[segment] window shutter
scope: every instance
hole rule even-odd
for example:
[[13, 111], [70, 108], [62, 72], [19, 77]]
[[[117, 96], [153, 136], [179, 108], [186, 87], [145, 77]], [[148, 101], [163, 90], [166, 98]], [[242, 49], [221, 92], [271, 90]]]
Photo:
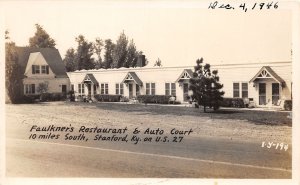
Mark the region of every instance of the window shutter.
[[35, 74], [35, 65], [32, 65], [32, 74]]
[[47, 64], [46, 69], [46, 74], [49, 74], [49, 66]]

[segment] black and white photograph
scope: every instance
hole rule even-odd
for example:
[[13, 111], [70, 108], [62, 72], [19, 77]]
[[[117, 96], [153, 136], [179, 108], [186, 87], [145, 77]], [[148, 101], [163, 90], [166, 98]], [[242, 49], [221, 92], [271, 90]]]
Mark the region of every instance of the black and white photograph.
[[1, 139], [3, 184], [31, 184], [56, 179], [61, 180], [60, 184], [66, 183], [65, 178], [86, 184], [90, 178], [99, 185], [114, 179], [110, 184], [163, 184], [167, 182], [190, 184], [230, 184], [229, 180], [234, 179], [243, 184], [251, 183], [262, 184], [299, 184], [299, 135], [299, 118], [296, 110], [299, 105], [299, 37], [300, 4], [295, 1], [153, 1], [92, 1], [19, 1], [1, 1], [1, 30], [3, 34], [1, 56], [2, 80]]

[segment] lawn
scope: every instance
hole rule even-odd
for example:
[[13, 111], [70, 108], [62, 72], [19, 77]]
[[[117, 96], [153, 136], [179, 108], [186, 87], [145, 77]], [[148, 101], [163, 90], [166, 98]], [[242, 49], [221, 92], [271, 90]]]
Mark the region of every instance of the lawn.
[[53, 125], [64, 125], [78, 127], [83, 126], [92, 126], [118, 128], [122, 128], [127, 127], [130, 131], [136, 128], [145, 129], [149, 128], [154, 129], [160, 128], [166, 130], [170, 130], [174, 128], [185, 130], [193, 129], [192, 137], [221, 137], [225, 139], [235, 139], [241, 141], [271, 141], [291, 143], [292, 121], [287, 118], [288, 112], [277, 112], [261, 111], [221, 109], [215, 112], [205, 113], [201, 110], [191, 107], [160, 105], [129, 104], [113, 103], [94, 103], [72, 102], [46, 102], [33, 104], [6, 105], [6, 124], [8, 130], [15, 129], [24, 127], [25, 131], [33, 125], [44, 126]]
[[148, 114], [159, 115], [168, 115], [181, 116], [183, 115], [201, 117], [205, 117], [213, 119], [225, 119], [242, 120], [246, 120], [254, 124], [261, 125], [259, 124], [270, 125], [279, 125], [277, 126], [283, 125], [292, 126], [292, 120], [287, 117], [289, 113], [288, 112], [272, 111], [243, 110], [242, 108], [238, 110], [234, 109], [220, 109], [216, 111], [211, 111], [204, 113], [202, 108], [198, 109], [191, 107], [185, 107], [166, 105], [163, 106], [159, 105], [132, 104], [107, 103], [97, 103], [93, 104], [73, 102], [74, 103], [68, 102], [68, 103], [79, 106], [83, 105], [88, 106], [92, 106], [96, 105], [96, 107], [106, 110], [111, 110], [125, 112], [143, 112]]

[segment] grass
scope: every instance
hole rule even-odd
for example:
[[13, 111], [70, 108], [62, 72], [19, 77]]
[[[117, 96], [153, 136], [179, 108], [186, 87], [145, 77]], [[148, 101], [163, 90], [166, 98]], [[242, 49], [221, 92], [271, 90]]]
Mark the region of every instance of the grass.
[[165, 115], [169, 115], [180, 116], [185, 115], [198, 117], [206, 117], [212, 119], [225, 119], [242, 120], [246, 120], [254, 124], [261, 125], [261, 124], [266, 125], [279, 126], [286, 125], [292, 127], [292, 119], [287, 118], [288, 114], [287, 112], [267, 111], [244, 110], [242, 109], [238, 110], [234, 109], [221, 109], [217, 111], [212, 111], [205, 114], [202, 109], [198, 109], [191, 107], [166, 106], [153, 105], [137, 104], [130, 104], [108, 103], [94, 103], [90, 104], [88, 103], [70, 102], [67, 103], [77, 106], [83, 106], [81, 105], [90, 106], [95, 106], [100, 109], [106, 110], [110, 110], [122, 112], [138, 112], [141, 116], [142, 114]]

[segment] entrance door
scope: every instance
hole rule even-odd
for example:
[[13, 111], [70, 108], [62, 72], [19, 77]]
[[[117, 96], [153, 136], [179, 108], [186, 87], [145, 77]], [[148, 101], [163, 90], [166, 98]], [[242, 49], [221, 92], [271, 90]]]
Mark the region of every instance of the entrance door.
[[67, 93], [67, 86], [66, 85], [62, 85], [62, 93], [65, 94]]
[[89, 83], [87, 84], [88, 92], [88, 96], [91, 97], [91, 84]]
[[129, 85], [129, 98], [132, 98], [133, 96], [133, 84], [129, 84], [131, 83], [127, 84]]
[[279, 99], [279, 83], [272, 83], [272, 104], [275, 105], [276, 105]]
[[266, 105], [266, 83], [259, 83], [259, 105]]
[[187, 83], [183, 83], [183, 99], [184, 101], [188, 101], [188, 94], [189, 88], [188, 90], [189, 86], [188, 85], [190, 84]]

